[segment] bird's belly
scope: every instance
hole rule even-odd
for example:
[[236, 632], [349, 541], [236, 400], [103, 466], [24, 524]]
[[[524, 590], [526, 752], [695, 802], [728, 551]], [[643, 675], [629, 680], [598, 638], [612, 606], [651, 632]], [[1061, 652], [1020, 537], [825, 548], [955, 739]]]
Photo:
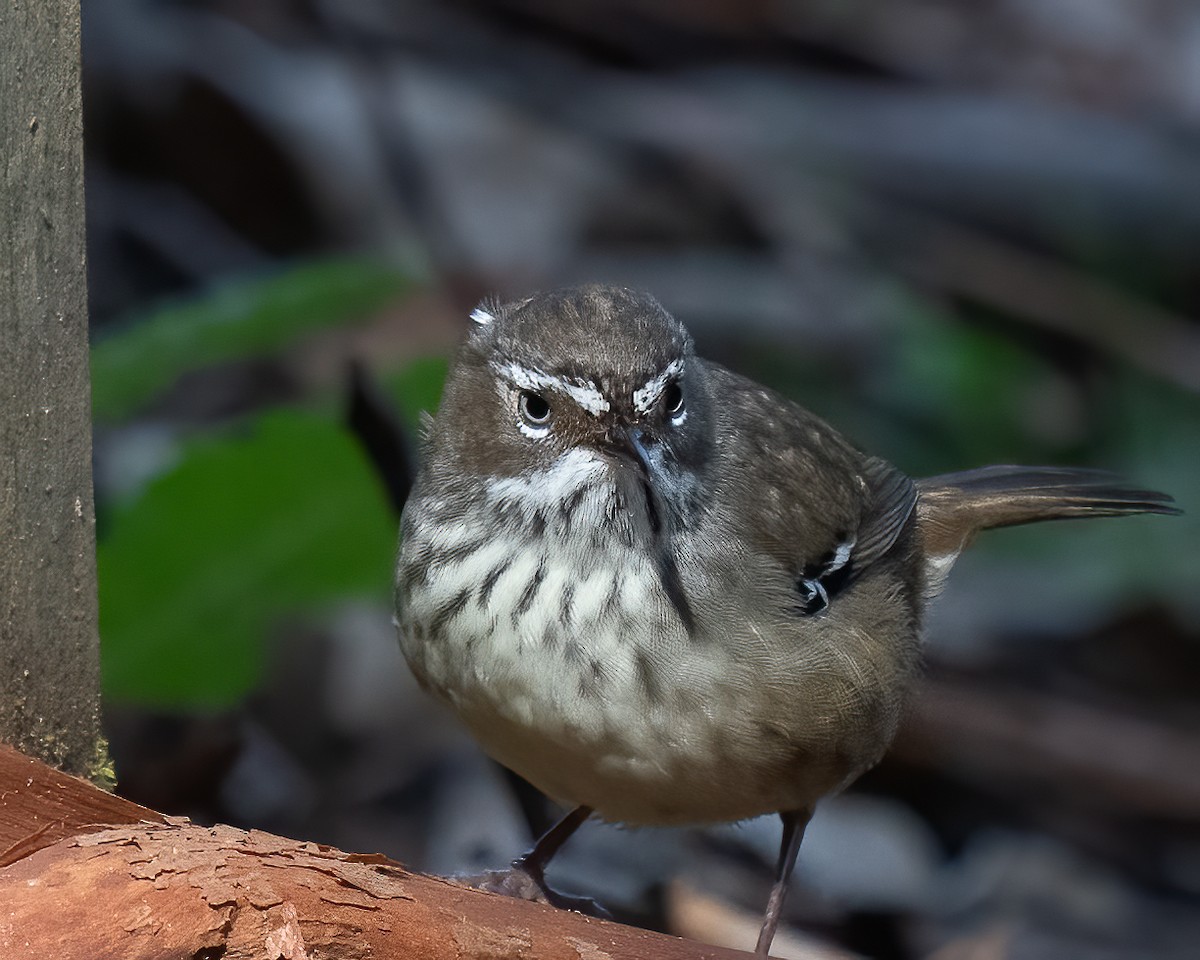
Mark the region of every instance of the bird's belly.
[[[504, 559], [499, 547], [473, 565], [460, 563], [462, 577], [440, 577], [440, 589], [413, 592], [400, 619], [405, 651], [416, 675], [459, 714], [487, 752], [563, 804], [588, 804], [606, 819], [639, 824], [726, 821], [804, 806], [834, 787], [845, 772], [831, 772], [828, 760], [778, 734], [757, 717], [779, 712], [756, 697], [754, 668], [732, 657], [729, 645], [688, 635], [667, 598], [649, 559], [624, 552], [622, 565], [600, 550], [585, 560], [565, 554], [548, 563], [544, 552], [517, 552]], [[486, 591], [481, 588], [500, 563], [506, 566]]]

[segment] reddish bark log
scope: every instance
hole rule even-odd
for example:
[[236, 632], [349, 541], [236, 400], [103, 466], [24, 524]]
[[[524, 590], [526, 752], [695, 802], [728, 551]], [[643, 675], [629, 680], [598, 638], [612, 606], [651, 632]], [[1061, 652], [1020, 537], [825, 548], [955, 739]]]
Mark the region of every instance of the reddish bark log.
[[350, 854], [328, 847], [220, 825], [209, 828], [161, 816], [0, 745], [0, 923], [0, 955], [8, 960], [95, 958], [265, 960], [458, 960], [473, 958], [537, 960], [735, 960], [745, 953], [700, 945], [535, 904], [506, 899], [414, 873], [381, 855]]

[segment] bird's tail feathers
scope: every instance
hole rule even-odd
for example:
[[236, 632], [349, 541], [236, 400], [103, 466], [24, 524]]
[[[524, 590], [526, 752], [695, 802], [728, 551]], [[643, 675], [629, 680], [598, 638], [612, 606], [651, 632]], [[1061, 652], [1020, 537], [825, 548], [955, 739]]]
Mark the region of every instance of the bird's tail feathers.
[[917, 516], [928, 556], [945, 558], [948, 564], [979, 530], [1056, 519], [1116, 516], [1146, 513], [1180, 514], [1167, 494], [1133, 485], [1115, 474], [1094, 469], [998, 465], [930, 477], [918, 481]]

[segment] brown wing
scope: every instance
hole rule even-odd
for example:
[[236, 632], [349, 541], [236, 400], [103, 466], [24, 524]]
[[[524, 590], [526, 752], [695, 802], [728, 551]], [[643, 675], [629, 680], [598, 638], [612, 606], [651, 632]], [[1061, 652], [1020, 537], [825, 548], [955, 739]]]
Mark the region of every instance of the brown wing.
[[[708, 370], [717, 404], [721, 408], [718, 432], [724, 502], [733, 502], [738, 523], [762, 551], [779, 562], [819, 597], [858, 578], [890, 550], [912, 517], [918, 494], [912, 480], [884, 460], [863, 454], [820, 418], [776, 393], [710, 363]], [[818, 582], [828, 578], [825, 588]]]

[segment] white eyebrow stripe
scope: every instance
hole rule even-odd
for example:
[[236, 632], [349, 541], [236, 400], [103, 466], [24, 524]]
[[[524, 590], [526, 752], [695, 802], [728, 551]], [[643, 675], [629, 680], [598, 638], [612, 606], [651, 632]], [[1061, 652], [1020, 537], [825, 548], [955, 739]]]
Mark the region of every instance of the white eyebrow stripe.
[[647, 413], [657, 402], [670, 381], [681, 374], [684, 366], [682, 359], [677, 359], [670, 362], [660, 373], [650, 380], [642, 387], [634, 391], [632, 398], [635, 410], [640, 413]]
[[551, 375], [539, 370], [528, 368], [511, 362], [506, 364], [492, 364], [494, 370], [518, 388], [539, 391], [553, 390], [572, 398], [582, 409], [595, 416], [610, 410], [610, 404], [593, 381], [574, 380]]

